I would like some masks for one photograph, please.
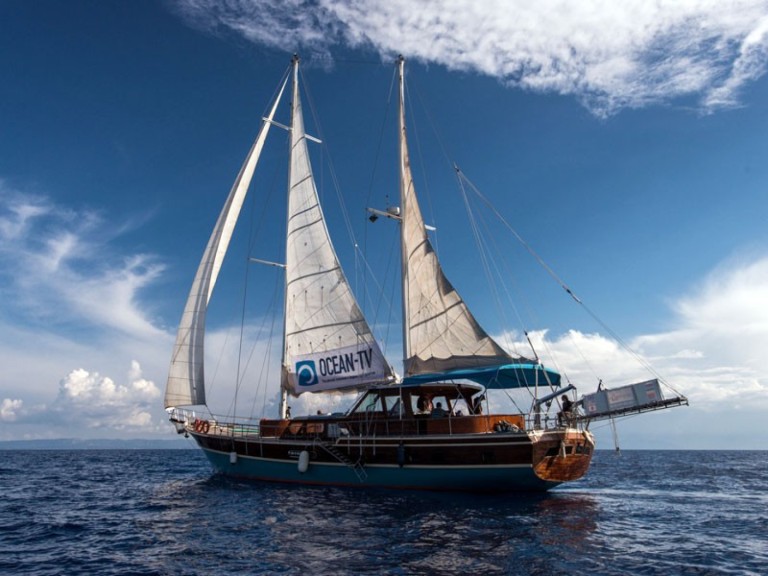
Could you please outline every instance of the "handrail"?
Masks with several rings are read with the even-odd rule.
[[[260,429],[259,420],[251,418],[241,418],[229,421],[222,422],[214,414],[198,414],[196,410],[175,408],[169,412],[169,419],[177,425],[177,430],[179,433],[188,432],[200,432],[195,426],[196,423],[208,423],[208,429],[206,434],[223,436],[235,438],[240,438],[251,437],[260,435]]]
[[[206,434],[231,438],[280,437],[285,433],[284,428],[290,428],[289,433],[296,437],[330,438],[329,430],[333,430],[333,425],[339,425],[355,436],[390,436],[403,435],[489,433],[494,432],[494,423],[512,417],[524,419],[519,424],[527,430],[544,430],[559,427],[558,417],[546,413],[537,424],[534,415],[513,414],[453,415],[438,418],[419,416],[392,419],[379,414],[361,414],[358,419],[353,415],[340,414],[328,415],[311,415],[284,420],[274,419],[276,430],[272,433],[263,430],[262,419],[248,418],[224,419],[212,414],[201,414],[194,410],[176,408],[169,412],[171,422],[176,423],[178,433],[200,433],[194,423],[208,422]],[[591,419],[575,414],[567,423],[569,427],[575,427]],[[479,419],[485,421],[484,425],[468,423]],[[466,425],[459,424],[466,421]]]

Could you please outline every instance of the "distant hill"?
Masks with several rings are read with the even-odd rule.
[[[65,439],[0,441],[0,450],[97,450],[114,449],[118,450],[137,449],[194,449],[194,446],[182,438],[176,439]]]

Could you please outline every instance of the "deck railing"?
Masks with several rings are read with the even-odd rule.
[[[170,419],[176,426],[179,433],[195,432],[240,439],[270,437],[335,439],[341,437],[439,434],[454,435],[473,433],[490,433],[513,432],[535,429],[543,430],[560,427],[565,424],[569,426],[577,426],[576,418],[561,422],[556,415],[542,414],[537,421],[533,415],[452,415],[436,418],[427,416],[389,417],[385,415],[360,414],[359,418],[339,414],[306,416],[285,420],[271,420],[269,425],[262,425],[259,419],[222,417],[187,409],[174,409],[170,414]]]
[[[174,408],[169,414],[169,418],[176,426],[179,433],[195,431],[199,432],[203,431],[203,427],[207,427],[206,433],[216,435],[238,438],[260,436],[260,429],[259,420],[250,418],[241,418],[233,419],[228,417],[224,420],[207,412],[203,413],[187,409]]]

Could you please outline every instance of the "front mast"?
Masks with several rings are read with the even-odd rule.
[[[400,203],[401,217],[399,221],[401,229],[401,268],[402,290],[402,308],[404,376],[408,376],[406,365],[410,349],[409,311],[408,292],[408,256],[405,251],[406,242],[404,236],[406,232],[405,224],[407,185],[405,178],[406,171],[405,166],[406,159],[405,140],[405,123],[404,68],[404,58],[401,54],[397,59],[399,74],[399,163],[400,185]]]
[[[295,53],[291,61],[293,69],[293,86],[291,108],[291,131],[293,128],[293,124],[296,111],[296,104],[298,100],[298,71],[299,57]],[[288,416],[288,393],[286,388],[281,385],[281,391],[279,409],[279,414],[281,419],[286,419]],[[283,329],[283,339],[281,367],[285,366],[286,352],[286,330],[287,298],[284,302]],[[289,188],[287,196],[289,199],[290,195],[291,178],[290,175],[292,167],[289,160],[288,174],[288,186]],[[291,158],[291,148],[293,144],[292,137],[289,141],[289,159]],[[287,295],[287,276],[284,277],[285,282],[284,293]],[[286,231],[289,225],[286,221]],[[288,218],[287,211],[286,209],[286,218]],[[281,373],[285,369],[281,368]]]

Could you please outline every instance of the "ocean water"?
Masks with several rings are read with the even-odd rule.
[[[623,575],[628,574],[768,574],[768,452],[672,451],[598,451],[587,478],[542,495],[493,496],[281,486],[229,480],[213,474],[201,452],[194,450],[92,450],[84,451],[0,451],[0,575],[88,575],[403,574]]]

